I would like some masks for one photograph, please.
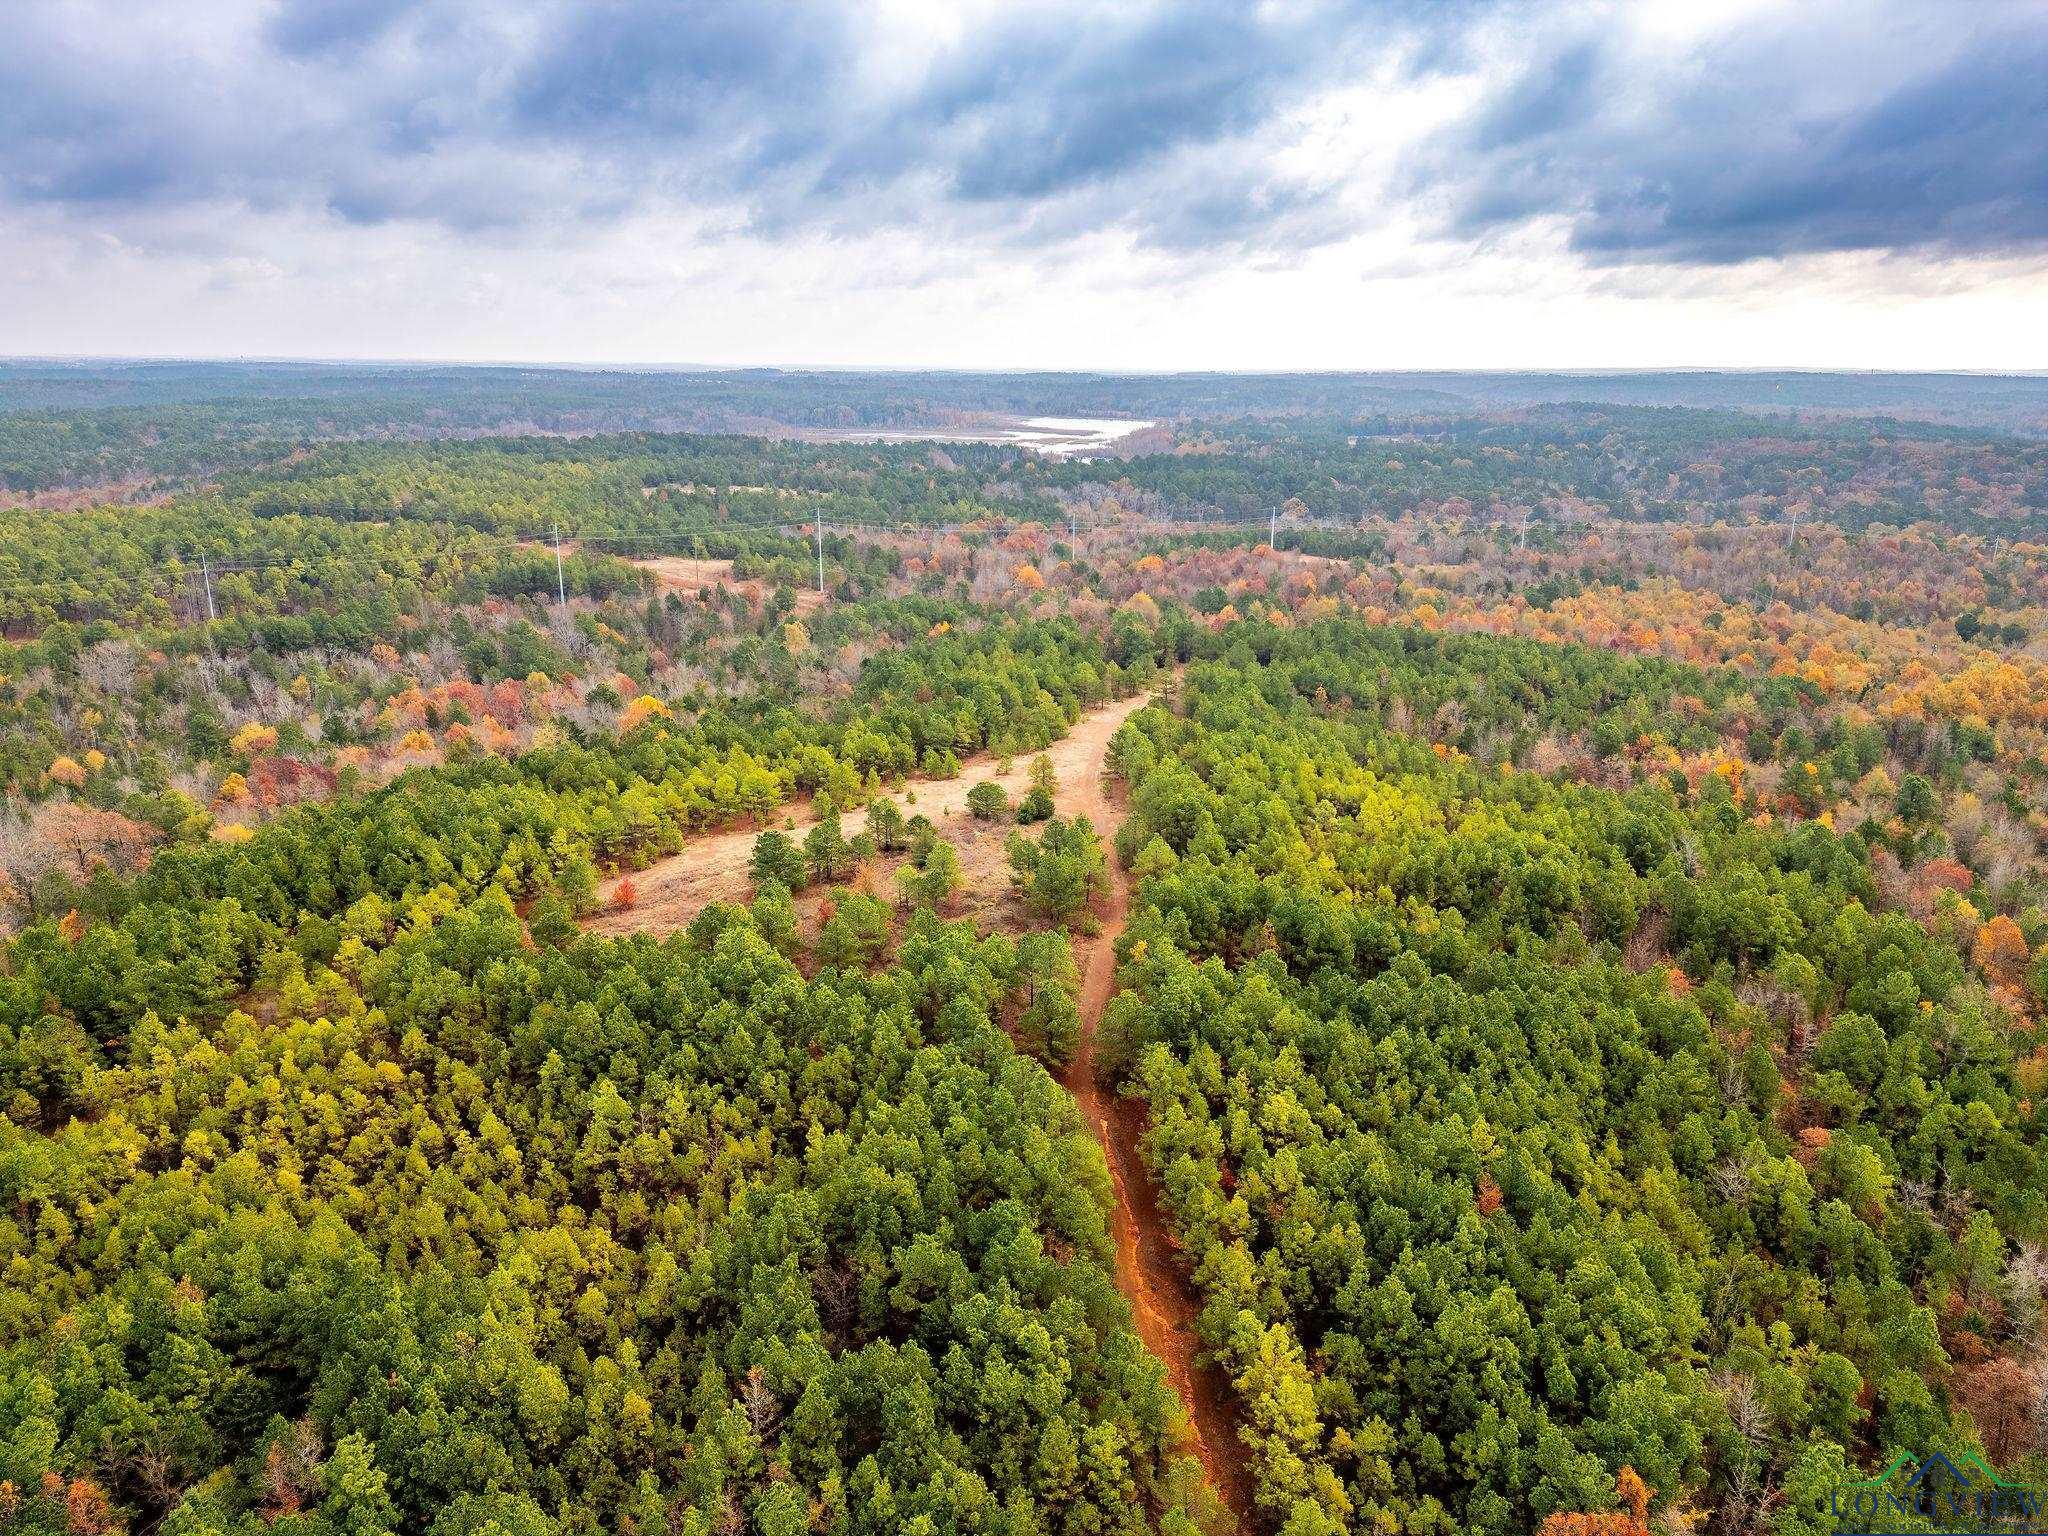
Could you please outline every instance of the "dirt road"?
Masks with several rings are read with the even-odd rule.
[[[1095,1034],[1115,983],[1115,944],[1128,919],[1129,883],[1112,858],[1113,883],[1094,938],[1075,940],[1081,970],[1081,1041],[1064,1077],[1087,1129],[1103,1148],[1115,1192],[1111,1218],[1117,1285],[1130,1303],[1138,1336],[1167,1369],[1170,1384],[1186,1410],[1193,1452],[1214,1491],[1245,1533],[1254,1531],[1250,1480],[1228,1383],[1216,1367],[1199,1364],[1194,1324],[1199,1308],[1191,1283],[1179,1265],[1155,1186],[1139,1152],[1144,1106],[1103,1089],[1095,1076]],[[611,910],[619,879],[599,887],[600,911],[585,924],[593,932],[614,935],[640,931],[666,933],[686,925],[708,902],[744,900],[752,889],[747,870],[758,829],[707,835],[676,856],[631,874],[638,900],[629,910]],[[992,775],[989,762],[970,763],[956,778],[918,783],[892,797],[902,810],[929,816],[961,852],[967,900],[994,906],[1007,882],[1001,847],[1007,824],[973,822],[964,808],[969,787],[994,776],[1016,800],[1028,780],[1029,756],[1017,759],[1010,774]],[[1103,782],[1107,747],[1117,728],[1149,700],[1141,697],[1111,704],[1084,715],[1068,736],[1048,749],[1059,781],[1055,807],[1062,816],[1086,815],[1107,842],[1126,818],[1126,806]],[[849,836],[865,827],[865,810],[842,818]],[[807,811],[794,817],[798,834],[815,823]]]
[[[1210,1486],[1236,1518],[1241,1534],[1254,1531],[1251,1481],[1228,1384],[1218,1367],[1197,1362],[1199,1343],[1193,1326],[1200,1308],[1191,1283],[1179,1264],[1155,1185],[1138,1149],[1146,1117],[1142,1104],[1105,1090],[1096,1080],[1095,1036],[1104,1010],[1115,989],[1116,943],[1128,920],[1129,879],[1111,858],[1112,884],[1109,899],[1097,914],[1101,927],[1081,960],[1081,1040],[1064,1078],[1089,1131],[1103,1148],[1113,1183],[1112,1233],[1116,1247],[1116,1282],[1131,1305],[1136,1329],[1148,1349],[1166,1366],[1171,1385],[1187,1411],[1192,1438],[1191,1450],[1203,1467]],[[1086,815],[1108,840],[1123,823],[1125,805],[1107,792],[1099,763],[1077,794],[1074,811]]]
[[[682,853],[599,885],[599,910],[584,923],[588,931],[613,936],[635,932],[665,933],[686,926],[708,903],[744,901],[752,891],[748,868],[760,827],[709,835],[691,842]],[[972,828],[991,832],[960,849],[970,897],[990,872],[1004,880],[1000,866],[1001,828],[968,819],[966,793],[975,783],[994,777],[1016,801],[1027,785],[1031,755],[1019,755],[1008,774],[994,774],[992,760],[971,761],[958,777],[914,783],[890,797],[908,815],[921,813],[933,821],[949,840],[961,845]],[[1090,814],[1089,799],[1100,800],[1099,778],[1109,741],[1124,721],[1147,701],[1135,696],[1084,714],[1065,738],[1048,748],[1060,786],[1054,802],[1060,815]],[[629,910],[612,909],[622,879],[631,881],[637,900]],[[866,828],[865,808],[844,814],[841,824],[849,837]],[[807,807],[791,812],[798,835],[816,823]]]

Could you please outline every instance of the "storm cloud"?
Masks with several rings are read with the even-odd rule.
[[[1718,29],[1663,32],[1631,24],[1636,9],[1328,1],[980,5],[916,16],[838,0],[238,0],[197,8],[155,0],[54,0],[11,7],[12,46],[0,55],[0,202],[106,222],[182,209],[310,210],[356,226],[418,222],[457,232],[588,229],[659,204],[752,234],[897,232],[1031,249],[1109,230],[1160,253],[1297,251],[1332,244],[1399,217],[1432,238],[1475,244],[1530,225],[1552,226],[1588,264],[1716,264],[1817,252],[2027,253],[2048,245],[2048,13],[2032,2],[1793,4],[1740,13]],[[1416,136],[1372,95],[1385,80],[1442,84],[1454,107]]]
[[[1509,79],[1476,118],[1440,136],[1414,166],[1409,186],[1449,197],[1453,229],[1469,237],[1542,216],[1564,221],[1573,249],[1595,260],[1716,264],[1805,253],[1874,250],[1996,256],[2035,250],[2048,242],[2048,11],[2035,4],[1978,3],[1966,6],[1813,6],[1772,24],[1750,23],[1677,55],[1647,56],[1604,35],[1572,37]]]

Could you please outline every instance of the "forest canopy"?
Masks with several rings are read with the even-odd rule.
[[[2048,422],[2025,381],[1415,376],[632,375],[6,364],[0,378],[0,1181],[0,1530],[46,1536],[737,1535],[1225,1536],[1487,1532],[1819,1536],[1831,1488],[1932,1453],[2048,1486]],[[1068,411],[1149,423],[1090,457],[996,441],[1010,414]]]

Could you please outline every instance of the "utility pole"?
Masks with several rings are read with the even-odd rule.
[[[566,614],[566,589],[559,527],[557,523],[553,528],[553,542],[558,581],[558,602],[561,613]]]
[[[1269,518],[1269,547],[1277,551],[1277,507],[1270,509]]]
[[[1070,503],[1070,547],[1077,542],[1077,515],[1074,508]]]
[[[822,598],[826,594],[824,556],[822,541],[822,515],[813,520],[816,539],[818,574],[818,590]]]
[[[210,577],[210,565],[207,557],[202,551],[202,576],[209,621],[217,621],[217,612]]]

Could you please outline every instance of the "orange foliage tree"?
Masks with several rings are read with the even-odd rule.
[[[1616,1475],[1616,1498],[1623,1506],[1623,1511],[1602,1513],[1560,1512],[1548,1516],[1539,1529],[1540,1536],[1647,1536],[1647,1507],[1654,1492],[1631,1466],[1625,1465]]]
[[[2025,938],[2018,924],[2008,916],[2001,914],[1994,917],[1979,930],[1972,946],[1972,957],[1987,980],[1996,985],[2012,987],[2020,985],[2030,963],[2031,955]]]
[[[1503,1196],[1499,1186],[1490,1174],[1483,1173],[1479,1176],[1477,1192],[1477,1208],[1481,1217],[1491,1217],[1501,1209],[1503,1202]]]

